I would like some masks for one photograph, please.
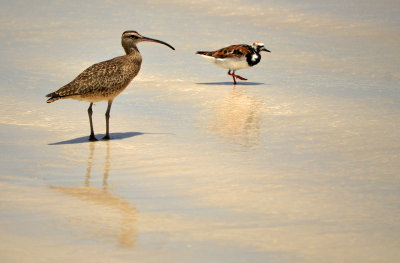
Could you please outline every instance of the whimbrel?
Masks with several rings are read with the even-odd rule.
[[[126,54],[112,59],[95,64],[86,69],[73,80],[56,91],[46,95],[48,103],[61,99],[70,99],[81,100],[91,102],[88,111],[91,134],[89,140],[93,141],[97,140],[94,133],[92,118],[92,109],[93,103],[106,100],[108,105],[105,115],[106,119],[106,133],[103,139],[106,140],[110,139],[109,132],[109,122],[111,105],[115,97],[119,95],[129,84],[138,73],[140,69],[142,61],[141,55],[137,47],[137,43],[147,41],[159,43],[167,46],[174,50],[172,46],[165,42],[158,40],[142,36],[137,32],[132,30],[123,32],[121,42]]]
[[[252,67],[259,63],[261,59],[260,51],[271,52],[265,48],[263,43],[259,42],[255,42],[251,45],[243,44],[237,45],[233,45],[214,51],[197,51],[196,53],[218,66],[229,70],[227,74],[233,77],[234,84],[236,84],[236,78],[243,80],[247,80],[247,79],[235,74],[236,70]]]

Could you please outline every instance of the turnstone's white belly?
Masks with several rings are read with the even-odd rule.
[[[211,56],[203,55],[201,55],[201,56],[218,66],[222,68],[233,70],[237,70],[241,69],[248,68],[250,67],[246,59],[246,57],[242,57],[238,58],[234,57],[228,58],[215,58]]]

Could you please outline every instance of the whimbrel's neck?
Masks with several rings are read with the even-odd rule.
[[[137,72],[139,71],[142,60],[142,57],[136,45],[131,45],[127,47],[124,46],[124,49],[126,53],[126,56],[132,63],[137,65]]]
[[[131,45],[129,46],[123,46],[124,49],[127,55],[134,55],[131,53],[139,53],[139,51],[136,45]]]

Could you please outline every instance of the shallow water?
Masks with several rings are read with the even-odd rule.
[[[400,6],[397,1],[357,1],[347,2],[309,0],[299,4],[294,1],[202,1],[190,2],[74,1],[62,2],[40,1],[31,6],[25,1],[2,1],[1,6],[1,43],[0,134],[1,153],[0,194],[0,262],[356,262],[395,262],[399,259],[400,203],[400,100],[399,86]],[[111,141],[88,142],[87,103],[65,100],[46,105],[44,95],[62,86],[91,64],[123,54],[120,44],[120,34],[129,28],[175,46],[176,52],[157,44],[143,43],[139,45],[143,60],[141,73],[114,102],[111,113]],[[249,80],[233,86],[225,71],[194,55],[195,50],[213,50],[230,44],[249,43],[262,40],[273,53],[263,54],[262,62],[254,68],[240,71]],[[104,115],[107,103],[97,103],[94,109],[94,128],[99,139],[105,130]]]

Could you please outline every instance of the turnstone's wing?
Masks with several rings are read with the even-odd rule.
[[[239,45],[233,45],[214,51],[209,52],[205,51],[198,51],[196,54],[211,56],[215,58],[239,58],[245,56],[250,53],[254,53],[254,52],[253,48],[249,45],[243,44]]]

